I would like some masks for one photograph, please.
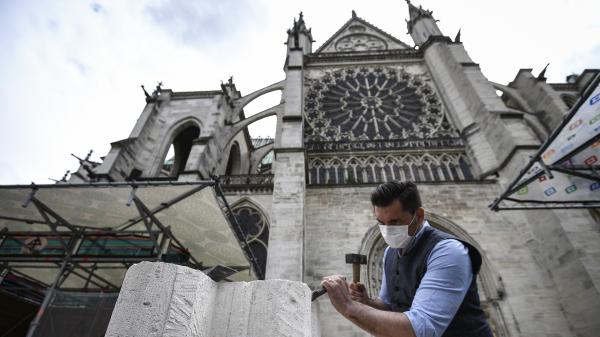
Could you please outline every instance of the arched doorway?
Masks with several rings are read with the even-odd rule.
[[[193,144],[193,140],[199,137],[200,133],[200,129],[194,125],[190,125],[182,130],[175,136],[171,145],[163,161],[163,165],[161,171],[161,176],[177,177],[185,168]]]
[[[462,240],[466,241],[478,249],[482,256],[482,265],[477,278],[478,289],[482,307],[484,310],[491,326],[495,337],[508,337],[509,334],[500,305],[500,303],[504,297],[504,289],[501,279],[493,269],[483,250],[479,245],[466,231],[450,220],[431,212],[426,211],[425,218],[431,226],[451,234]],[[375,225],[369,229],[363,238],[359,252],[367,257],[368,264],[362,271],[361,279],[365,280],[365,285],[371,298],[378,297],[382,279],[383,265],[383,257],[384,251],[387,246],[380,233],[379,228]]]

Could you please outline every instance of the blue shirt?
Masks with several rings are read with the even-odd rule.
[[[442,335],[452,320],[463,300],[472,280],[473,275],[468,250],[462,243],[453,239],[447,239],[437,243],[432,250],[427,262],[427,270],[417,290],[410,309],[404,312],[409,320],[417,337],[438,337]],[[384,267],[379,298],[389,306],[391,301],[387,290],[385,269]],[[419,240],[423,232],[422,228],[431,225],[425,220],[421,228],[408,244],[407,249],[411,248]],[[384,251],[384,261],[389,248]]]

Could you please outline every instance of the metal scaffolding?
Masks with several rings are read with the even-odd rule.
[[[0,290],[28,298],[35,303],[43,295],[39,309],[30,326],[28,336],[33,336],[38,325],[56,290],[62,288],[68,280],[76,277],[81,285],[78,290],[118,292],[121,284],[102,274],[118,271],[123,274],[130,265],[143,261],[159,261],[175,263],[203,271],[217,281],[225,279],[231,275],[250,268],[258,279],[264,279],[264,275],[247,241],[243,230],[233,214],[220,186],[219,177],[215,176],[211,180],[191,182],[159,181],[141,181],[80,184],[26,185],[0,186],[0,190],[22,190],[26,187],[31,189],[22,204],[22,208],[34,208],[39,217],[25,217],[20,214],[0,214],[0,219],[9,224],[18,224],[36,228],[32,230],[11,230],[7,227],[0,229]],[[159,219],[157,215],[207,187],[214,188],[217,202],[235,237],[249,265],[204,265],[174,234],[171,227]],[[90,189],[104,187],[130,188],[126,207],[134,206],[138,215],[115,227],[92,227],[76,224],[38,197],[39,191],[45,189],[85,188]],[[139,187],[149,188],[162,186],[190,186],[190,189],[151,208],[137,194]],[[54,277],[50,283],[41,281],[32,270],[55,270]],[[93,200],[81,200],[82,205],[93,202]],[[108,208],[103,212],[112,212]]]

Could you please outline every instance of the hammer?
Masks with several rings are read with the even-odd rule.
[[[345,259],[346,257],[346,263],[351,263],[353,266],[353,282],[360,282],[360,264],[367,264],[367,258],[365,255],[355,254],[346,254]],[[315,290],[312,294],[311,301],[313,301],[317,298],[326,293],[326,289],[323,287],[318,288],[320,289]]]
[[[365,255],[355,254],[347,254],[345,255],[346,263],[352,264],[352,266],[353,274],[352,272],[353,278],[352,276],[353,282],[359,283],[360,281],[360,267],[361,263],[363,265],[367,263],[367,258]]]

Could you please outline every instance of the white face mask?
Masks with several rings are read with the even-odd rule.
[[[410,239],[415,235],[409,235],[408,230],[413,223],[416,218],[416,212],[409,225],[384,225],[380,224],[379,227],[381,233],[386,243],[392,248],[405,248],[410,241]]]

